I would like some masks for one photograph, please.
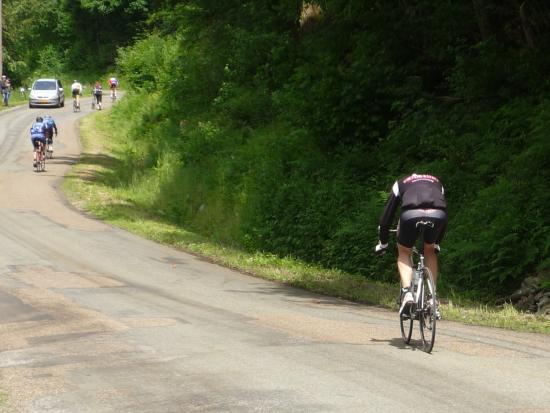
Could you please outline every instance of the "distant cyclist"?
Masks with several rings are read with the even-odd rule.
[[[97,80],[94,86],[93,93],[93,94],[99,110],[101,110],[102,106],[102,86],[100,82],[98,81]]]
[[[414,301],[410,287],[412,279],[412,269],[410,259],[411,250],[419,235],[421,229],[416,226],[419,221],[428,221],[433,222],[433,227],[424,227],[424,253],[426,265],[432,272],[434,283],[437,283],[438,269],[437,253],[447,225],[446,203],[443,186],[437,177],[431,175],[414,173],[395,182],[380,220],[379,233],[379,243],[375,248],[375,253],[382,254],[388,249],[389,231],[397,208],[401,203],[401,212],[397,235],[398,259],[397,263],[402,285],[402,305],[400,312]]]
[[[117,97],[117,96],[116,92],[119,85],[119,82],[117,78],[115,77],[111,77],[108,82],[109,84],[111,99],[114,101]]]
[[[45,115],[43,119],[45,130],[45,136],[46,144],[49,145],[53,145],[53,138],[54,132],[57,137],[58,131],[58,130],[55,122],[51,115]]]
[[[71,86],[73,100],[77,99],[76,100],[76,106],[79,110],[80,108],[80,96],[82,95],[83,87],[81,83],[76,80],[75,79],[73,83]]]
[[[31,141],[33,145],[34,150],[33,151],[33,167],[37,167],[37,152],[39,149],[39,143],[42,142],[42,151],[44,151],[45,143],[46,143],[44,118],[40,117],[37,117],[30,130],[31,136]]]

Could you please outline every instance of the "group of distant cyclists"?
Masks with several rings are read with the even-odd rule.
[[[51,115],[37,116],[30,129],[31,141],[33,147],[33,168],[36,168],[38,163],[45,157],[45,153],[47,149],[53,153],[53,137],[58,135],[58,129],[55,121]],[[94,100],[94,105],[97,105],[98,109],[102,109],[102,100],[103,88],[100,81],[96,81],[92,91],[92,96]],[[75,80],[71,86],[72,96],[76,107],[80,109],[80,97],[83,91],[83,87],[81,83]],[[119,82],[116,77],[111,77],[108,81],[111,99],[116,101]]]
[[[103,87],[101,82],[97,80],[94,85],[92,91],[92,108],[96,107],[100,110],[102,109],[102,105]],[[81,83],[75,80],[71,86],[72,96],[75,103],[74,106],[76,109],[80,109],[80,98],[83,92],[83,87]],[[110,77],[108,80],[108,85],[109,87],[111,100],[114,102],[117,98],[117,91],[119,84],[119,80],[115,77]]]

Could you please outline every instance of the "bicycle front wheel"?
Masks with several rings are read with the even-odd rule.
[[[419,310],[418,310],[420,330],[423,346],[423,350],[428,353],[432,351],[435,341],[437,316],[436,311],[437,299],[436,294],[436,290],[432,274],[429,268],[425,267],[423,270],[419,304]]]

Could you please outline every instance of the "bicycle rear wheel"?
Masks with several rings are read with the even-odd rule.
[[[435,342],[436,328],[436,323],[437,319],[436,312],[437,299],[435,286],[432,274],[429,268],[425,267],[423,270],[422,282],[420,294],[421,294],[418,313],[421,337],[423,345],[423,350],[429,354],[432,350]]]
[[[409,344],[411,339],[413,327],[413,322],[414,320],[413,315],[411,310],[413,306],[411,306],[404,310],[404,312],[399,314],[400,322],[400,327],[403,340],[405,344]],[[399,304],[399,308],[401,308],[402,295],[400,293]]]
[[[39,166],[39,170],[40,172],[44,172],[45,170],[45,155],[43,152],[40,156]]]

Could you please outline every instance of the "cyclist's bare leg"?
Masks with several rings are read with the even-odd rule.
[[[408,248],[398,243],[397,242],[398,252],[398,256],[397,265],[401,280],[401,285],[404,287],[410,287],[412,280],[412,267],[410,257],[411,252],[411,248]]]
[[[435,251],[435,244],[428,244],[424,243],[424,254],[426,266],[429,268],[433,276],[434,284],[437,285],[438,269],[438,258]]]

